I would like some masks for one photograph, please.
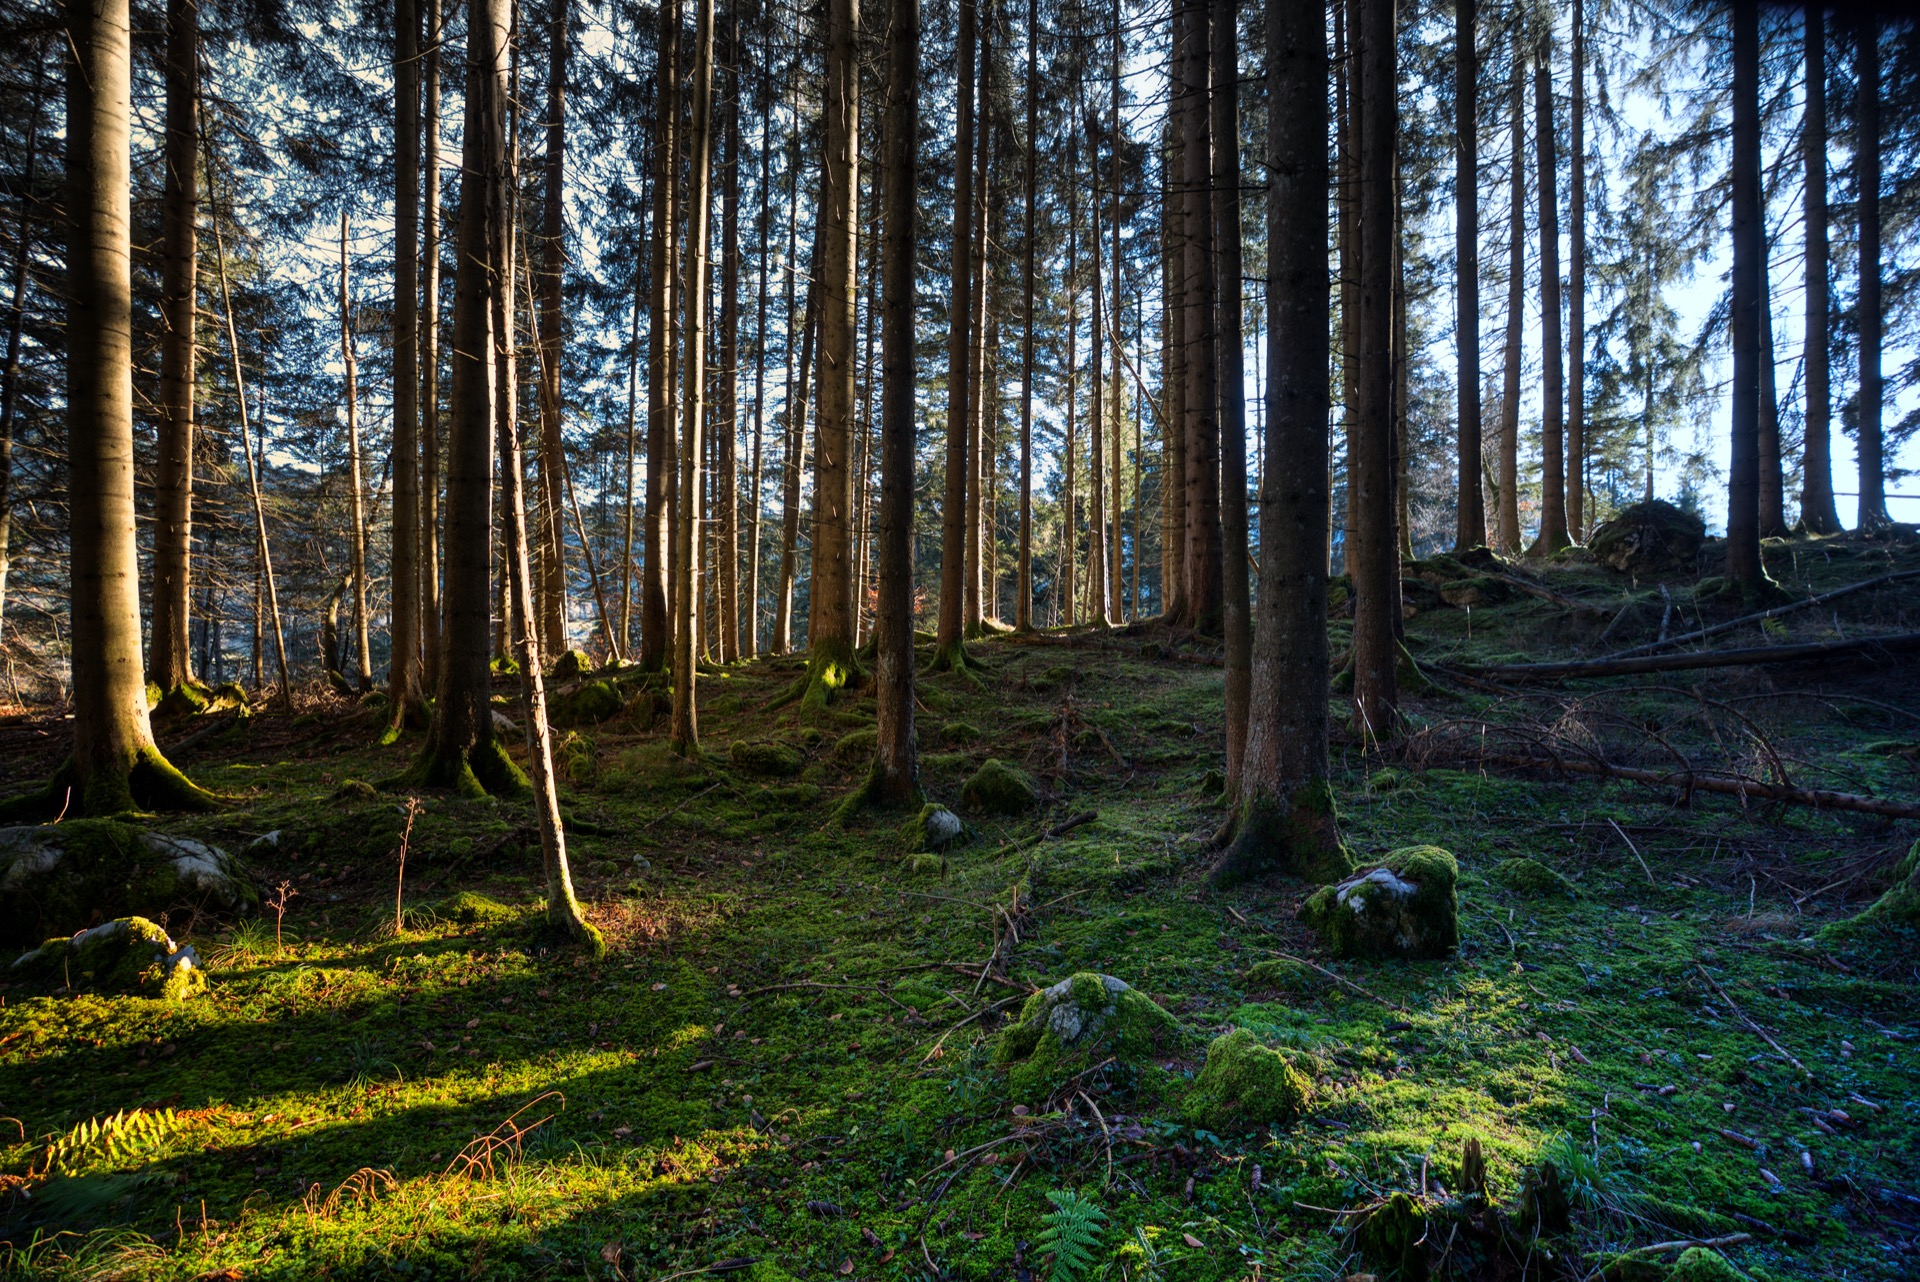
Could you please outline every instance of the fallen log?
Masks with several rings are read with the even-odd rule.
[[[1803,600],[1793,601],[1677,636],[1663,638],[1605,656],[1606,660],[1619,660],[1684,645],[1740,628],[1834,601],[1853,594],[1896,582],[1920,577],[1920,569],[1912,569],[1887,574],[1841,587]]]
[[[1876,653],[1897,653],[1920,648],[1920,633],[1904,633],[1837,641],[1753,647],[1675,655],[1641,655],[1637,657],[1563,661],[1531,664],[1480,666],[1459,665],[1463,671],[1480,677],[1522,682],[1527,681],[1611,676],[1804,661]]]
[[[1520,754],[1461,754],[1464,761],[1530,770],[1553,771],[1603,778],[1614,778],[1649,784],[1751,799],[1807,805],[1819,809],[1843,810],[1906,819],[1920,819],[1920,804],[1862,795],[1702,774],[1684,770],[1663,770],[1627,766],[1596,759]]]

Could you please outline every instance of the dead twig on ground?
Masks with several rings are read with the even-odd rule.
[[[1269,949],[1264,950],[1279,958],[1307,966],[1347,988],[1380,1004],[1401,1013],[1411,1013],[1407,1007],[1380,996],[1326,968],[1312,961],[1283,952]]]
[[[1699,963],[1695,963],[1697,971],[1712,990],[1721,997],[1739,1020],[1796,1068],[1810,1081],[1815,1075],[1800,1061],[1783,1047],[1770,1033],[1744,1013],[1738,1005]]]

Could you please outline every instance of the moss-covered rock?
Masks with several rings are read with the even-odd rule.
[[[574,681],[590,675],[594,670],[592,661],[583,651],[576,648],[567,650],[558,656],[554,662],[549,675],[556,681]]]
[[[1578,896],[1573,882],[1560,873],[1529,857],[1517,857],[1502,860],[1493,869],[1490,875],[1494,882],[1518,894],[1530,897],[1562,897],[1570,899]]]
[[[1032,779],[1023,771],[996,758],[988,758],[963,786],[961,797],[963,806],[970,810],[988,814],[1016,815],[1032,807],[1037,798],[1037,789]]]
[[[205,688],[190,682],[183,682],[163,694],[152,706],[152,715],[155,719],[168,720],[195,715],[207,709],[209,702],[209,693]]]
[[[833,750],[834,759],[844,765],[857,766],[865,764],[871,760],[877,745],[877,730],[872,726],[852,731],[839,739],[835,744]]]
[[[1660,499],[1630,505],[1593,530],[1588,542],[1589,551],[1598,562],[1616,571],[1638,575],[1692,569],[1705,538],[1705,526],[1701,517]]]
[[[219,912],[251,911],[259,897],[242,863],[224,851],[200,841],[154,833],[114,820],[68,820],[59,824],[0,829],[0,944],[21,946],[70,932],[102,916],[160,916],[174,908]]]
[[[1513,593],[1512,587],[1502,579],[1481,575],[1452,581],[1439,587],[1438,594],[1445,604],[1458,608],[1473,608],[1500,603],[1509,599]]]
[[[899,830],[903,849],[910,853],[942,850],[958,842],[964,835],[965,829],[961,820],[948,809],[930,802],[915,816],[903,824]]]
[[[1184,1105],[1189,1121],[1215,1131],[1242,1132],[1294,1121],[1312,1098],[1312,1080],[1297,1069],[1283,1054],[1264,1045],[1247,1029],[1236,1029],[1210,1042],[1203,1067]]]
[[[941,855],[923,852],[910,855],[907,861],[907,870],[915,876],[938,877],[945,875],[946,861]]]
[[[1457,866],[1451,853],[1433,846],[1416,846],[1392,851],[1375,866],[1315,892],[1301,908],[1301,919],[1324,935],[1331,950],[1344,957],[1438,958],[1448,955],[1458,945]]]
[[[978,727],[963,721],[956,721],[943,726],[939,732],[939,739],[942,743],[956,746],[976,742],[984,736]]]
[[[777,741],[762,741],[754,742],[736,741],[730,746],[729,755],[735,767],[747,774],[772,777],[783,777],[798,774],[804,763],[804,757],[800,750],[788,744]]]
[[[1710,1248],[1695,1246],[1683,1250],[1666,1277],[1666,1282],[1748,1282],[1748,1276]]]
[[[1327,982],[1324,977],[1310,967],[1293,959],[1275,957],[1260,962],[1246,970],[1245,979],[1249,989],[1269,989],[1296,1002],[1320,994]]]
[[[190,946],[177,948],[165,931],[145,917],[134,916],[114,919],[69,938],[48,939],[41,947],[14,960],[11,976],[24,982],[107,993],[126,993],[177,1002],[205,990],[206,983],[199,957]]]
[[[519,910],[482,893],[468,890],[458,892],[440,903],[435,912],[444,919],[464,923],[494,923],[512,920],[519,915]]]
[[[380,793],[373,785],[365,781],[350,778],[343,781],[333,792],[332,799],[336,800],[361,803],[376,802],[380,800]]]
[[[1001,1032],[994,1046],[994,1061],[1008,1067],[1010,1087],[1016,1099],[1040,1099],[1073,1074],[1111,1057],[1124,1066],[1135,1066],[1178,1034],[1178,1023],[1171,1014],[1117,977],[1082,971],[1030,996],[1017,1021]]]
[[[565,727],[596,724],[616,716],[623,710],[624,700],[612,682],[601,679],[588,681],[557,695],[549,693],[548,704],[554,724]]]

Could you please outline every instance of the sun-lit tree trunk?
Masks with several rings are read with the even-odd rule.
[[[1211,114],[1215,151],[1212,201],[1217,251],[1217,316],[1220,406],[1223,562],[1223,626],[1225,655],[1226,782],[1229,797],[1237,796],[1242,773],[1248,722],[1252,634],[1248,557],[1249,538],[1242,318],[1242,247],[1239,94],[1238,0],[1213,0],[1212,51],[1215,85]]]
[[[1730,159],[1733,257],[1729,330],[1732,364],[1726,567],[1726,587],[1751,597],[1766,582],[1759,544],[1759,437],[1761,266],[1763,235],[1762,158],[1759,92],[1759,20],[1757,0],[1732,0],[1732,149]]]
[[[156,434],[154,489],[152,619],[147,676],[165,691],[194,681],[189,637],[196,359],[196,230],[198,215],[198,5],[192,0],[168,0],[166,14],[164,140],[163,144],[161,405]]]
[[[1177,134],[1170,122],[1167,131],[1171,144],[1164,159],[1162,189],[1162,381],[1165,405],[1160,425],[1162,439],[1161,472],[1162,574],[1161,617],[1164,622],[1177,625],[1186,612],[1185,430],[1187,390],[1185,308],[1179,297],[1180,264],[1179,231],[1181,201],[1172,181],[1178,165]]]
[[[651,212],[654,228],[650,241],[651,294],[649,307],[647,467],[644,554],[641,591],[641,666],[652,673],[664,670],[669,661],[672,638],[669,593],[672,527],[669,509],[674,486],[674,428],[670,370],[676,355],[672,332],[674,298],[671,243],[678,220],[677,155],[679,0],[669,0],[659,6],[654,129],[654,162]]]
[[[1521,538],[1518,486],[1518,451],[1520,386],[1522,374],[1525,295],[1525,210],[1526,204],[1524,90],[1526,71],[1524,28],[1515,27],[1510,103],[1508,282],[1498,467],[1498,486],[1495,549],[1508,557],[1520,552]]]
[[[725,664],[740,658],[738,590],[739,579],[738,482],[739,240],[740,98],[742,49],[738,3],[729,4],[723,62],[727,77],[724,136],[725,157],[722,201],[719,382],[715,435],[717,470],[714,491],[718,512],[715,610],[718,658]]]
[[[390,655],[388,681],[390,728],[397,730],[420,699],[419,661],[420,421],[418,345],[420,110],[419,16],[415,0],[397,0],[394,13],[395,127],[394,287],[393,308],[393,380]]]
[[[535,318],[540,356],[539,414],[540,438],[536,458],[539,491],[536,563],[538,579],[535,601],[541,653],[552,658],[568,648],[565,517],[565,454],[562,433],[561,375],[564,338],[564,272],[566,257],[564,205],[565,143],[565,99],[569,45],[569,0],[551,0],[538,296]]]
[[[135,518],[135,458],[132,416],[132,312],[130,222],[130,21],[127,0],[100,0],[66,6],[67,267],[66,376],[73,755],[43,791],[16,799],[4,808],[10,816],[114,814],[136,809],[211,808],[217,800],[185,780],[155,748],[149,725],[142,660]]]
[[[1182,42],[1177,52],[1176,94],[1181,115],[1185,242],[1182,263],[1186,321],[1187,442],[1185,487],[1187,612],[1181,621],[1207,634],[1220,629],[1224,587],[1220,501],[1220,424],[1218,412],[1218,347],[1212,203],[1210,21],[1206,0],[1178,0],[1186,15]]]
[[[628,400],[622,485],[623,526],[621,544],[619,640],[622,657],[632,651],[632,621],[635,540],[637,519],[635,482],[639,459],[639,369],[641,357],[640,323],[647,296],[636,245],[628,375]],[[645,215],[643,206],[638,244],[645,244]]]
[[[709,251],[711,127],[715,0],[698,0],[689,125],[690,170],[687,195],[687,285],[685,295],[683,414],[680,448],[680,495],[677,543],[681,572],[676,584],[671,745],[676,754],[693,757],[699,749],[695,685],[699,624],[699,589],[694,569],[695,541],[704,525],[702,502],[702,437],[706,407],[706,279]]]
[[[1078,314],[1079,184],[1068,184],[1068,252],[1063,287],[1066,297],[1066,335],[1064,460],[1061,511],[1061,554],[1056,576],[1060,585],[1061,623],[1070,627],[1077,623],[1077,488],[1076,465],[1078,390]],[[1077,133],[1069,125],[1068,173],[1077,173],[1078,153]]]
[[[1356,727],[1370,746],[1396,737],[1399,723],[1396,627],[1400,610],[1398,550],[1394,534],[1391,371],[1393,234],[1395,223],[1393,171],[1398,122],[1395,0],[1360,0],[1353,34],[1358,104],[1359,253],[1357,338],[1359,379],[1354,444],[1349,467],[1349,503],[1356,504],[1354,577],[1353,694]]]
[[[1105,356],[1103,260],[1100,195],[1098,190],[1099,144],[1095,117],[1090,109],[1086,115],[1089,168],[1086,184],[1090,193],[1090,242],[1091,250],[1089,376],[1089,477],[1088,552],[1086,564],[1087,621],[1109,627],[1112,623],[1106,567],[1105,513],[1106,509],[1105,414],[1106,387],[1103,366]],[[1069,181],[1080,181],[1077,173]]]
[[[421,659],[420,686],[423,693],[437,687],[440,646],[440,561],[439,494],[440,478],[439,373],[441,180],[440,169],[441,62],[441,0],[420,0],[425,6],[427,35],[424,60],[422,256],[423,276],[418,348],[421,380],[419,405],[421,454],[419,503],[420,533],[418,542],[419,586],[417,604]]]
[[[976,44],[976,0],[958,0],[958,30],[956,50],[953,192],[946,411],[945,493],[942,510],[940,602],[933,665],[935,671],[965,666],[964,621],[968,493],[971,355],[968,343],[972,293],[974,88]]]
[[[861,237],[866,260],[867,298],[863,326],[860,392],[861,411],[856,465],[855,504],[854,640],[857,647],[871,634],[864,630],[868,585],[872,578],[871,547],[873,535],[872,478],[878,450],[875,433],[876,402],[879,388],[879,373],[874,350],[879,314],[879,270],[874,236]],[[875,176],[869,173],[868,190],[875,191]],[[884,138],[876,149],[884,149]]]
[[[1272,873],[1329,881],[1346,870],[1328,779],[1329,712],[1326,531],[1328,526],[1329,302],[1326,207],[1328,186],[1325,10],[1321,0],[1266,0],[1268,132],[1265,463],[1259,499],[1261,544],[1248,732],[1232,840],[1213,875],[1217,885]]]
[[[1568,534],[1571,542],[1583,541],[1587,528],[1585,473],[1587,454],[1584,407],[1585,383],[1585,311],[1586,228],[1585,61],[1586,49],[1585,0],[1572,0],[1569,222],[1569,252],[1567,294],[1568,315],[1565,491]]]
[[[1841,531],[1833,493],[1830,432],[1829,256],[1827,182],[1826,40],[1824,15],[1817,5],[1805,8],[1805,112],[1803,124],[1805,321],[1804,328],[1805,411],[1802,468],[1801,520],[1804,529],[1811,534],[1833,534]]]
[[[1477,21],[1476,0],[1455,0],[1455,174],[1457,479],[1455,549],[1465,550],[1488,543],[1483,489],[1479,255],[1478,92]]]
[[[1035,286],[1039,83],[1038,78],[1039,13],[1037,0],[1027,0],[1027,54],[1025,87],[1024,234],[1022,265],[1023,314],[1020,455],[1020,504],[1016,578],[1015,629],[1022,632],[1032,629],[1032,510],[1033,464],[1032,442],[1034,375],[1034,300]]]
[[[372,688],[365,518],[358,407],[358,366],[351,301],[348,244],[350,232],[348,215],[343,208],[340,221],[338,306],[344,378],[344,405],[347,433],[349,537],[350,572],[353,578],[353,620],[356,657],[356,687],[363,693]]]
[[[46,59],[44,49],[36,49],[31,115],[26,127],[26,147],[21,184],[21,206],[13,257],[8,341],[4,370],[0,372],[0,635],[4,634],[4,616],[10,560],[14,427],[21,375],[20,356],[26,316],[26,289],[33,244],[32,215],[37,198],[36,183],[42,101],[44,93]]]
[[[1112,259],[1111,292],[1108,331],[1113,350],[1110,363],[1111,447],[1109,474],[1109,514],[1111,534],[1108,540],[1109,600],[1111,617],[1118,620],[1124,617],[1122,591],[1123,513],[1122,430],[1124,395],[1122,372],[1124,353],[1122,292],[1125,272],[1122,257],[1122,144],[1126,133],[1121,112],[1121,73],[1122,15],[1120,0],[1114,0],[1110,13],[1113,31],[1110,43],[1109,74],[1110,115],[1112,131],[1109,159],[1111,214],[1109,220]],[[1138,551],[1135,546],[1136,573]]]
[[[1549,556],[1568,545],[1564,430],[1564,355],[1559,264],[1559,221],[1557,205],[1557,169],[1551,75],[1551,32],[1545,30],[1539,35],[1534,66],[1535,111],[1542,320],[1542,401],[1541,448],[1542,464],[1540,526],[1529,556]]]
[[[1881,107],[1880,32],[1878,15],[1870,12],[1859,15],[1856,28],[1856,77],[1855,164],[1858,215],[1859,271],[1856,317],[1858,340],[1858,391],[1856,397],[1856,451],[1858,466],[1858,529],[1875,530],[1888,525],[1883,454],[1881,195],[1882,172],[1880,126]]]

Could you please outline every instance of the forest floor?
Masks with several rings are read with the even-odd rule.
[[[867,763],[842,737],[872,725],[871,697],[852,692],[822,715],[764,708],[801,671],[798,659],[759,660],[701,678],[703,760],[677,761],[640,711],[560,734],[577,884],[610,949],[598,962],[540,933],[538,847],[526,805],[423,795],[407,841],[403,922],[394,921],[405,799],[343,785],[397,774],[419,741],[376,748],[374,717],[343,700],[317,719],[256,715],[178,751],[174,760],[235,804],[218,815],[153,822],[233,848],[276,830],[282,843],[254,861],[262,885],[294,887],[283,922],[167,921],[211,961],[211,991],[191,1001],[0,991],[0,1274],[55,1278],[664,1278],[745,1271],[757,1282],[846,1278],[1327,1279],[1387,1270],[1360,1254],[1341,1212],[1402,1190],[1436,1206],[1457,1183],[1464,1140],[1484,1146],[1493,1196],[1510,1200],[1525,1167],[1552,1159],[1572,1194],[1574,1231],[1536,1244],[1535,1275],[1586,1279],[1627,1248],[1712,1238],[1753,1278],[1896,1279],[1920,1272],[1920,952],[1911,933],[1821,934],[1882,891],[1920,823],[1503,766],[1527,744],[1662,768],[1682,754],[1697,768],[1913,801],[1920,793],[1920,664],[1883,657],[1518,687],[1448,678],[1466,664],[1601,654],[1654,636],[1740,611],[1695,600],[1688,576],[1639,583],[1579,562],[1513,572],[1555,591],[1461,610],[1430,600],[1407,625],[1408,648],[1438,682],[1408,699],[1413,735],[1385,758],[1337,741],[1333,763],[1342,830],[1360,861],[1415,842],[1451,849],[1461,864],[1459,952],[1441,963],[1335,962],[1294,914],[1308,886],[1281,880],[1217,894],[1206,885],[1223,747],[1218,651],[1161,633],[1058,632],[980,642],[981,680],[923,678],[919,736],[927,794],[950,804],[986,757],[1017,763],[1040,782],[1041,804],[1014,819],[967,815],[970,839],[938,860],[904,858],[895,815],[833,820]],[[1106,1066],[1047,1098],[1018,1098],[992,1055],[994,1030],[1030,990],[1087,969],[1124,978],[1183,1023],[1152,1063]],[[1219,1135],[1190,1125],[1180,1103],[1211,1036],[1236,1025],[1317,1065],[1313,1103],[1291,1127]],[[1716,638],[1726,647],[1920,629],[1920,582],[1910,581]],[[1796,595],[1920,565],[1920,545],[1798,540],[1768,546],[1772,573]],[[1089,1264],[1062,1269],[1040,1240],[1058,1190],[1074,1190],[1104,1211]],[[59,720],[0,724],[0,763],[15,782],[49,771],[65,746]],[[737,767],[729,746],[775,740],[798,750],[792,774],[771,778]],[[1569,878],[1573,897],[1509,888],[1498,865],[1522,856]]]

